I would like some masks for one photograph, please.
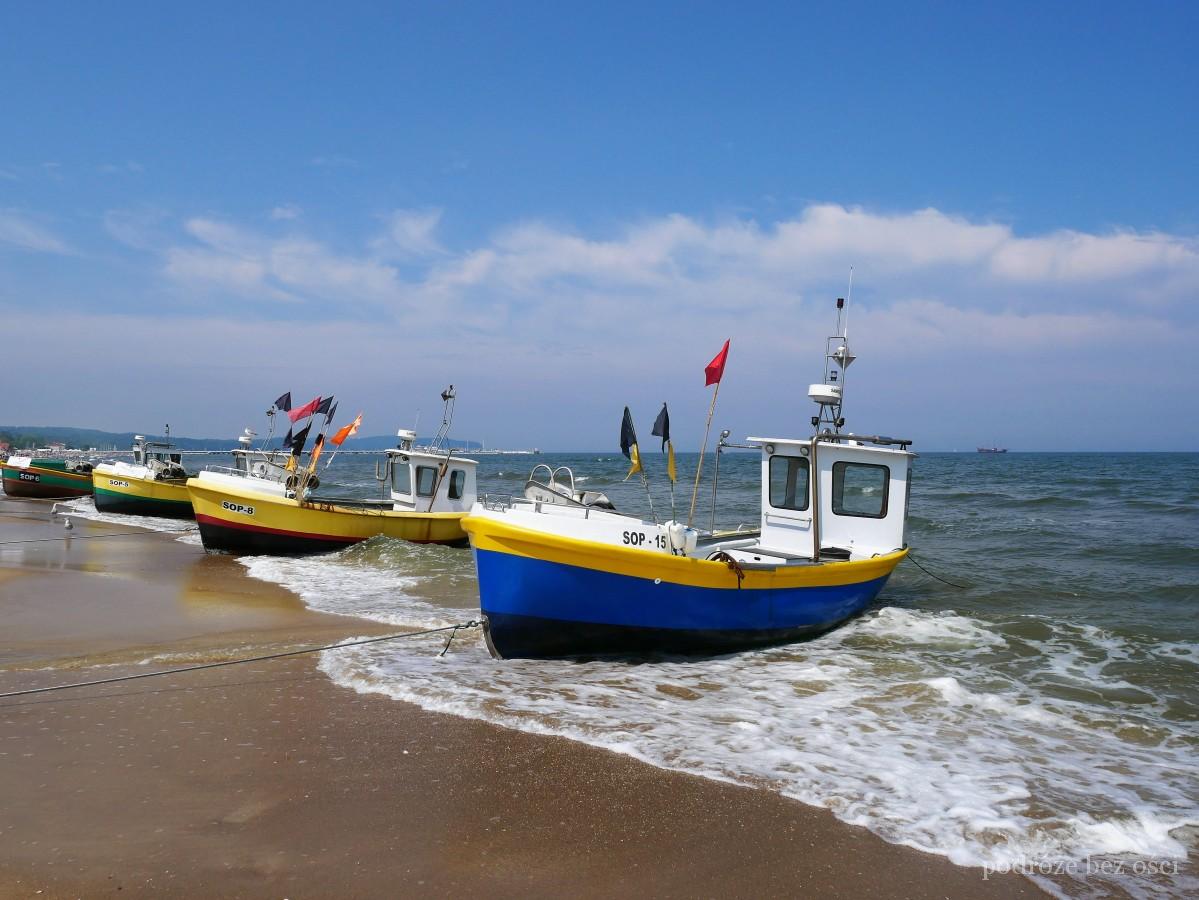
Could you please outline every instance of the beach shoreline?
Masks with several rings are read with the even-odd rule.
[[[45,896],[393,896],[397,894],[581,895],[887,897],[1041,897],[1033,883],[1017,875],[995,876],[895,844],[776,793],[664,770],[607,750],[452,716],[336,685],[318,671],[316,656],[302,656],[0,701],[0,832],[6,849],[0,862],[0,896]],[[93,537],[129,528],[78,521],[68,547],[47,505],[0,499],[0,541],[29,540],[37,544],[0,544],[0,612],[11,625],[0,651],[0,692],[142,671],[148,658],[156,669],[391,632],[377,622],[312,612],[287,590],[250,578],[233,558],[209,556],[170,535]]]

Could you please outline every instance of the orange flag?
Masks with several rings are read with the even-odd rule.
[[[343,427],[334,435],[330,438],[330,442],[334,445],[340,447],[347,438],[357,433],[362,420],[361,412],[351,423]]]

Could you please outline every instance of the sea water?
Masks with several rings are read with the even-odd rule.
[[[461,633],[443,657],[444,636],[325,652],[319,665],[336,682],[436,710],[604,747],[662,767],[761,788],[821,807],[890,841],[995,871],[1024,871],[1053,893],[1071,897],[1196,895],[1193,861],[1199,841],[1199,454],[924,454],[916,461],[909,534],[912,553],[868,612],[834,632],[808,642],[705,659],[558,661],[492,660],[476,632]],[[376,539],[331,555],[294,559],[250,556],[241,560],[252,576],[287,586],[313,608],[411,628],[449,625],[478,616],[478,592],[469,551]],[[484,457],[479,468],[480,492],[519,495],[533,463],[570,466],[579,487],[606,492],[623,511],[669,518],[673,507],[661,457],[646,450],[651,496],[618,453]],[[757,520],[759,461],[754,454],[726,453],[720,459],[719,495],[712,513],[713,456],[707,456],[694,516],[698,524],[732,527]],[[379,497],[372,457],[341,456],[325,475],[321,493]],[[681,455],[673,515],[688,517],[696,455]]]

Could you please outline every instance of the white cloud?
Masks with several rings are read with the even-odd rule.
[[[46,229],[31,220],[15,209],[0,209],[0,244],[8,244],[23,250],[46,253],[65,254],[70,252],[65,243]]]
[[[271,300],[295,300],[304,298],[326,302],[331,313],[346,305],[363,302],[388,304],[400,300],[405,292],[395,269],[374,259],[339,255],[318,242],[298,237],[268,238],[230,224],[207,218],[194,218],[185,223],[185,231],[197,240],[199,246],[173,247],[166,252],[164,272],[170,278],[185,285],[222,287],[240,295]]]
[[[1119,233],[1108,235],[1089,235],[1068,230],[1038,238],[1024,239],[1011,237],[991,256],[991,268],[998,276],[1021,282],[1055,281],[1060,282],[1092,282],[1169,272],[1186,272],[1199,276],[1199,242],[1157,233]]]
[[[286,221],[299,219],[302,215],[302,210],[297,204],[285,204],[272,208],[270,215],[271,219],[279,221]]]
[[[385,233],[371,242],[372,248],[381,255],[390,257],[414,259],[442,255],[446,252],[435,236],[442,217],[441,209],[428,210],[397,210],[387,218]]]
[[[1119,329],[1137,327],[1128,310],[1134,307],[1194,319],[1185,301],[1199,291],[1199,256],[1194,239],[1163,234],[1057,232],[1038,236],[1016,236],[1008,225],[973,222],[932,209],[886,214],[820,203],[792,218],[767,224],[737,218],[708,223],[680,215],[641,220],[597,237],[541,222],[515,222],[479,245],[451,252],[438,237],[441,210],[397,210],[386,219],[387,229],[358,252],[344,252],[302,235],[275,237],[211,218],[197,217],[184,224],[194,243],[167,251],[165,273],[179,284],[224,288],[247,298],[306,300],[326,320],[353,312],[456,332],[552,327],[558,341],[584,348],[594,341],[637,342],[628,325],[650,334],[694,332],[710,336],[734,329],[751,329],[767,342],[799,323],[802,305],[841,293],[850,264],[858,267],[859,308],[906,310],[916,323],[928,319],[915,301],[939,303],[940,328],[956,327],[962,340],[984,343],[996,334],[1034,342],[1049,332],[1071,341],[1100,341]]]

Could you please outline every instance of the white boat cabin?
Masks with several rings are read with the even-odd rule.
[[[796,554],[812,560],[868,557],[904,547],[912,454],[905,449],[876,445],[891,439],[845,435],[834,441],[824,434],[805,440],[750,437],[749,442],[761,446],[761,512],[760,535],[754,550],[762,557],[779,550],[783,558]]]
[[[294,486],[297,478],[295,470],[288,467],[290,453],[276,450],[268,451],[253,449],[252,445],[255,433],[248,427],[238,439],[238,447],[231,451],[233,458],[233,466],[208,466],[196,476],[200,481],[213,485],[248,490],[270,497],[294,496]],[[308,483],[309,491],[319,485],[319,479],[314,475]]]
[[[415,432],[407,429],[398,431],[399,446],[387,450],[385,468],[376,471],[377,479],[388,486],[394,511],[419,512],[467,512],[474,503],[477,495],[476,460],[454,455],[452,451],[436,452],[414,448]]]
[[[856,358],[849,350],[843,300],[838,300],[837,332],[827,339],[824,380],[809,387],[809,397],[818,405],[818,414],[810,419],[815,432],[808,438],[749,438],[747,447],[761,450],[761,510],[758,528],[743,526],[732,532],[702,532],[682,522],[657,523],[615,512],[605,497],[576,490],[570,469],[538,466],[530,475],[523,498],[484,498],[472,514],[503,521],[517,527],[572,539],[703,559],[717,559],[746,568],[777,568],[866,559],[904,549],[912,459],[909,440],[844,433],[843,403],[845,372]]]
[[[159,481],[183,481],[189,476],[181,464],[182,456],[171,443],[148,440],[142,435],[135,435],[131,450],[133,458],[131,463],[117,461],[99,464],[95,470],[102,474],[130,478]]]

